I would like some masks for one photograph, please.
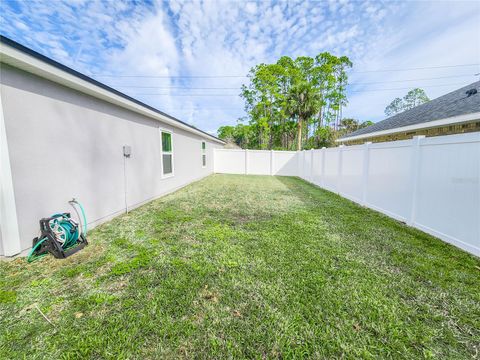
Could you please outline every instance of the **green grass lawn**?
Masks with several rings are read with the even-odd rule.
[[[61,358],[129,359],[134,358],[419,358],[462,359],[480,357],[480,260],[417,230],[295,178],[252,176],[214,175],[102,225],[89,234],[90,246],[64,261],[49,257],[28,265],[23,258],[0,263],[0,358],[54,359]],[[41,315],[40,308],[52,324]]]

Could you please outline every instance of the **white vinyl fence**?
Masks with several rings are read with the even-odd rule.
[[[239,174],[264,175],[298,176],[298,159],[297,152],[293,151],[278,151],[256,150],[247,150],[215,149],[214,160],[214,172],[218,173]]]
[[[480,257],[480,133],[472,133],[428,138],[419,137],[409,140],[302,151],[298,152],[219,149],[215,151],[215,162],[214,171],[220,173],[298,176],[320,187],[324,188],[367,207],[374,209],[433,235]]]

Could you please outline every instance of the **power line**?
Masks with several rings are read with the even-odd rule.
[[[223,97],[240,96],[237,94],[180,94],[158,93],[137,93],[134,95],[149,96],[165,96],[194,97],[209,97],[207,96],[214,97]],[[376,89],[356,90],[352,90],[349,92],[361,93],[366,92],[389,91],[400,90],[404,90],[411,89],[411,87],[401,87],[403,88],[398,88]],[[453,86],[460,85],[464,85],[464,83],[457,83],[453,84],[449,84],[433,85],[421,86],[426,88],[435,87]]]
[[[246,75],[178,75],[174,76],[160,75],[129,75],[107,74],[93,74],[90,76],[99,77],[129,78],[244,78],[249,77]],[[448,65],[425,67],[421,67],[398,69],[379,69],[375,70],[355,71],[350,72],[352,73],[361,73],[384,72],[406,71],[417,70],[435,69],[444,68],[463,67],[476,66],[480,65],[480,63],[472,63],[470,64],[464,64]]]
[[[354,73],[361,73],[382,72],[388,72],[403,71],[420,70],[433,69],[444,68],[461,67],[476,66],[480,65],[479,63],[473,63],[471,64],[467,64],[447,65],[442,66],[422,67],[411,68],[399,69],[393,69],[375,70],[357,71],[352,72]]]
[[[411,79],[399,80],[383,81],[377,82],[357,83],[352,83],[347,85],[368,85],[372,84],[393,83],[405,82],[416,81],[434,80],[441,79],[454,78],[465,77],[471,77],[476,76],[473,74],[466,74],[462,75],[456,75],[439,77],[425,78]]]
[[[192,96],[199,97],[207,96],[215,97],[234,96],[240,96],[237,94],[178,94],[160,93],[137,93],[133,95],[139,95],[144,96],[148,95],[163,96],[173,96],[188,97]]]
[[[168,112],[173,111],[195,111],[200,112],[198,111],[213,110],[220,110],[218,111],[225,110],[244,110],[242,106],[243,105],[236,106],[238,107],[226,106],[207,107],[196,105],[192,105],[196,107],[185,107],[187,106],[176,107],[162,106],[161,109]],[[369,102],[369,105],[376,105],[380,106],[386,104],[383,102],[377,102],[373,103]]]
[[[381,89],[377,89],[355,90],[350,90],[350,92],[356,92],[360,93],[367,92],[386,91],[401,90],[408,90],[413,88],[411,87],[404,87],[400,88]],[[466,85],[463,83],[457,83],[453,84],[448,84],[434,85],[430,85],[420,86],[423,88],[440,87],[451,86]]]
[[[164,78],[168,79],[173,78],[245,78],[249,76],[244,75],[182,75],[174,76],[152,75],[125,75],[103,74],[94,74],[90,76],[99,77],[103,77],[126,78]]]
[[[113,85],[115,86],[123,88],[153,89],[166,90],[172,89],[187,90],[239,90],[241,87],[189,87],[173,86],[169,87],[157,86],[148,86],[126,85]],[[427,78],[409,79],[401,80],[381,81],[377,82],[357,83],[352,83],[346,85],[348,86],[370,85],[373,84],[393,83],[406,82],[417,81],[434,80],[451,78],[468,77],[476,76],[473,74],[464,74],[462,75],[457,75],[438,77]]]
[[[238,90],[241,88],[239,87],[178,87],[172,86],[174,87],[145,86],[141,86],[131,85],[133,86],[125,85],[113,85],[115,86],[125,88],[135,88],[154,89],[158,89],[162,90],[175,89],[196,90]]]

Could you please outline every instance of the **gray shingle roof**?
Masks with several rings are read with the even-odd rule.
[[[471,84],[411,109],[395,115],[365,128],[358,130],[346,135],[341,139],[346,139],[351,137],[412,125],[415,125],[437,120],[444,119],[455,116],[473,113],[480,112],[480,80]],[[466,91],[471,89],[477,89],[477,93],[468,97]]]

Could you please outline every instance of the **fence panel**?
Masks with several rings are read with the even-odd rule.
[[[217,173],[240,174],[245,174],[245,150],[216,149],[214,151],[214,171]]]
[[[320,150],[314,150],[313,154],[312,175],[311,182],[319,186],[322,186],[323,168],[323,156],[325,148]]]
[[[340,158],[340,153],[339,148],[329,148],[324,150],[325,154],[324,162],[323,187],[333,192],[337,192],[338,179],[339,171],[339,166],[338,166]]]
[[[297,151],[298,163],[298,169],[297,176],[299,176],[301,178],[305,179],[304,175],[305,159],[305,151],[299,151],[298,153]]]
[[[271,169],[270,170],[271,155],[270,151],[248,150],[248,166],[247,173],[257,175],[270,175]]]
[[[401,144],[387,143],[371,144],[369,151],[369,161],[367,183],[366,205],[371,207],[397,219],[407,221],[411,205],[411,197],[413,158],[412,146],[413,140],[395,142]]]
[[[291,151],[273,151],[273,175],[290,176],[298,176],[298,159],[297,152]]]
[[[479,181],[480,167],[480,133],[468,134],[437,138],[424,138],[420,144],[420,162],[413,225],[436,236],[472,251],[480,249],[480,185]]]
[[[303,174],[303,178],[308,181],[311,181],[312,165],[312,150],[307,150],[309,151],[304,151],[304,159]]]
[[[343,196],[358,202],[361,202],[363,193],[364,149],[362,145],[355,145],[357,146],[346,147],[342,149],[341,176],[339,187]]]

